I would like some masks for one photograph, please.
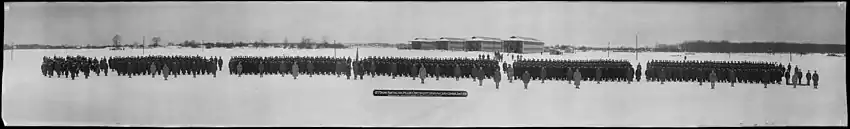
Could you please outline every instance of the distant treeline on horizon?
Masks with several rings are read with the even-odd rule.
[[[661,49],[664,50],[686,52],[698,52],[721,53],[846,53],[846,45],[834,44],[824,44],[802,43],[780,42],[740,42],[718,41],[706,41],[699,40],[695,41],[688,41],[678,44],[678,49]]]
[[[846,53],[846,45],[836,44],[790,43],[792,42],[740,42],[718,41],[709,41],[698,40],[694,41],[686,41],[678,44],[668,45],[663,44],[650,48],[643,47],[638,49],[641,51],[666,52],[696,52],[719,53]],[[199,43],[190,41],[177,44],[168,44],[168,46],[175,46],[195,48],[222,48],[245,47],[272,47],[311,48],[314,46],[317,48],[348,48],[342,44],[314,43],[262,43],[258,42],[252,43]],[[110,45],[84,46],[54,45],[26,44],[17,44],[17,49],[100,49],[116,46]],[[368,43],[364,44],[359,44],[354,46],[370,46],[393,47],[403,47],[404,44],[376,43]],[[577,50],[607,50],[610,48],[604,47],[586,47],[582,46],[573,48]],[[609,50],[622,51],[634,51],[636,48],[628,47],[616,47]],[[135,45],[123,44],[118,47],[142,47],[142,45]],[[145,47],[163,47],[158,44],[150,44]],[[4,51],[13,47],[4,43]]]

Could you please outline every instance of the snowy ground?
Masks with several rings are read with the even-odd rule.
[[[552,81],[542,84],[538,81],[530,83],[530,91],[522,91],[522,84],[502,82],[502,89],[496,91],[492,80],[486,80],[482,88],[470,79],[458,81],[451,79],[427,79],[426,84],[420,84],[410,78],[368,77],[364,80],[348,80],[331,76],[302,77],[297,80],[278,76],[245,76],[238,78],[221,71],[218,78],[182,76],[169,81],[141,76],[130,79],[122,76],[95,77],[79,80],[48,78],[39,74],[40,57],[57,55],[112,56],[142,55],[142,50],[112,51],[104,50],[16,50],[13,57],[11,51],[4,51],[2,115],[7,125],[118,125],[141,126],[732,126],[773,125],[834,125],[847,126],[846,58],[815,54],[802,56],[794,55],[792,63],[804,70],[818,70],[821,76],[820,89],[772,85],[767,90],[758,84],[741,84],[733,88],[721,83],[715,90],[692,83],[668,83],[663,85],[653,82],[640,82],[629,84],[622,82],[585,83],[579,91],[564,82]],[[308,50],[253,49],[165,49],[145,50],[145,54],[223,56],[226,62],[232,55],[274,56],[278,55],[334,56],[334,49]],[[600,58],[627,59],[634,63],[655,59],[683,59],[672,55],[683,53],[641,53],[636,62],[634,53],[617,53],[595,52],[580,52],[555,55],[525,54],[526,58],[596,59]],[[373,89],[457,89],[469,91],[469,97],[463,98],[374,97],[370,94]],[[362,48],[359,56],[477,56],[480,52],[458,52],[416,51],[379,48]],[[716,54],[698,53],[687,57],[691,60],[757,60],[789,63],[789,55],[745,54]],[[354,56],[355,49],[336,50],[336,56]]]

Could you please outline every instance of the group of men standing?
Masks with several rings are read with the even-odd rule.
[[[90,57],[76,56],[66,56],[65,58],[59,57],[54,57],[50,58],[45,56],[41,66],[42,74],[47,77],[52,78],[55,74],[59,78],[64,74],[66,79],[70,77],[73,80],[78,77],[79,77],[79,73],[83,73],[84,76],[87,80],[91,72],[94,72],[98,77],[102,71],[106,77],[109,68],[105,58],[98,59]]]
[[[481,80],[485,78],[491,78],[496,75],[493,71],[498,71],[498,63],[496,60],[463,58],[443,58],[423,57],[419,58],[413,57],[367,57],[361,61],[369,68],[367,72],[373,75],[380,75],[391,76],[394,78],[397,76],[404,76],[411,77],[414,81],[418,76],[423,84],[426,77],[432,77],[438,80],[442,77],[445,78],[455,78],[456,80],[460,80],[460,78],[471,78]]]
[[[280,56],[270,57],[248,56],[237,56],[230,59],[229,64],[230,74],[234,74],[240,77],[244,74],[249,75],[259,75],[261,78],[264,75],[280,74],[283,78],[286,74],[291,74],[295,80],[299,74],[305,74],[311,77],[315,74],[326,75],[337,75],[337,78],[344,74],[349,80],[351,76],[351,59],[349,58],[326,57],[294,56]]]
[[[658,81],[662,84],[669,81],[682,82],[699,82],[699,86],[704,82],[710,82],[713,90],[715,83],[729,83],[733,88],[735,83],[750,83],[763,84],[765,89],[770,84],[780,84],[782,80],[783,75],[785,75],[787,84],[791,69],[790,63],[786,72],[783,66],[777,63],[769,62],[737,61],[697,61],[691,60],[687,61],[653,60],[647,63],[647,68],[646,73],[648,81]],[[802,74],[798,68],[795,75],[792,81],[797,81],[802,78]],[[793,84],[800,84],[799,81]]]
[[[168,80],[169,75],[175,78],[179,75],[192,75],[194,79],[198,75],[212,75],[216,78],[216,73],[221,70],[221,63],[224,61],[219,57],[186,56],[178,55],[173,56],[155,55],[149,56],[137,56],[115,57],[111,57],[108,60],[110,67],[117,72],[119,76],[128,76],[128,78],[132,78],[132,76],[149,75],[153,78],[157,75],[163,75],[164,80]]]
[[[807,70],[807,73],[804,75],[799,67],[795,66],[792,71],[791,65],[790,62],[787,66],[787,70],[786,70],[781,66],[780,65],[780,70],[784,71],[784,73],[785,81],[786,85],[793,85],[794,89],[795,87],[796,89],[797,85],[812,85],[812,80],[813,82],[813,86],[816,90],[817,89],[819,78],[817,71],[815,71],[812,75],[811,71]],[[801,80],[805,77],[807,83],[803,84]]]
[[[597,81],[598,84],[601,81],[625,81],[630,83],[632,81],[635,70],[629,62],[624,60],[612,60],[608,59],[598,60],[563,60],[541,59],[521,59],[513,63],[514,71],[521,71],[522,73],[518,72],[508,75],[512,78],[522,78],[525,82],[524,71],[529,73],[527,80],[541,80],[541,83],[545,83],[545,80],[565,80],[571,83],[573,81]],[[577,74],[583,75],[585,76],[574,76]]]

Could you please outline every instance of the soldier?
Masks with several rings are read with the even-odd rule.
[[[435,72],[434,73],[435,80],[439,81],[439,79],[441,75],[440,73],[442,72],[441,69],[442,68],[438,65],[434,65]]]
[[[764,88],[767,88],[767,86],[770,81],[768,80],[770,80],[769,76],[770,78],[770,73],[766,70],[761,70],[762,74],[763,74],[762,77],[762,83],[764,84]]]
[[[540,72],[541,70],[540,74],[541,72],[540,77],[541,83],[545,83],[546,78],[547,80],[547,76],[546,67],[545,66],[543,67],[541,67]]]
[[[485,77],[485,70],[484,72],[483,67],[478,67],[476,68],[477,70],[475,71],[478,71],[476,76],[474,77],[477,77],[479,84],[479,86],[483,86],[483,80]]]
[[[369,61],[369,70],[371,74],[372,78],[375,78],[376,71],[376,67],[377,67],[375,62],[373,61]],[[439,80],[439,78],[436,79]],[[362,76],[361,79],[362,81]]]
[[[572,76],[573,78],[574,84],[576,89],[580,89],[580,87],[579,87],[581,83],[580,83],[582,80],[582,76],[579,70],[575,70]]]
[[[82,72],[84,73],[85,79],[88,79],[90,71],[89,70],[90,67],[88,67],[88,63],[86,62],[82,62],[78,63],[81,64],[77,67],[80,67]]]
[[[279,66],[279,74],[281,74],[281,77],[285,77],[285,73],[286,75],[289,67],[286,67],[285,61],[280,61]]]
[[[193,78],[196,78],[196,76],[198,73],[197,66],[199,63],[195,60],[191,60],[189,64],[189,70],[188,68],[189,72],[193,75]]]
[[[784,75],[786,84],[789,84],[790,72],[791,74],[790,67],[790,63],[787,72],[786,70]]]
[[[208,64],[207,67],[208,70],[213,76],[215,79],[217,76],[217,68],[215,64],[217,63],[213,60],[209,60],[207,64]]]
[[[461,67],[460,65],[456,63],[455,66],[454,71],[454,75],[456,79],[456,81],[459,81],[459,79],[462,74],[461,75],[461,70],[460,66]]]
[[[497,91],[499,89],[501,78],[501,72],[498,70],[494,70],[493,79],[495,83]]]
[[[568,82],[568,84],[572,84],[574,80],[573,76],[574,74],[573,69],[568,67],[567,70],[566,75],[566,79]]]
[[[817,89],[819,78],[819,76],[816,70],[812,76],[813,83],[814,89]]]
[[[509,79],[509,83],[512,83],[512,80],[514,80],[514,68],[512,66],[508,66],[506,72],[507,72],[507,76],[506,77],[508,81]]]
[[[298,62],[293,62],[291,70],[290,74],[291,73],[294,79],[297,79],[299,69],[298,64]]]
[[[237,67],[236,65],[236,70],[238,77],[241,77],[242,73],[243,74],[242,70],[243,72],[243,67],[242,62],[238,62]]]
[[[422,65],[421,66],[418,73],[419,73],[419,77],[421,81],[421,84],[424,84],[424,80],[426,76],[427,72],[425,67],[426,66]]]
[[[633,71],[634,73],[633,69],[634,70],[632,67],[628,67],[626,73],[626,78],[627,84],[630,84],[632,81],[633,75],[634,77]]]
[[[807,70],[807,73],[805,75],[807,81],[806,85],[810,85],[811,78],[812,76],[811,75],[811,71],[809,70]]]
[[[531,77],[530,76],[529,72],[527,71],[525,71],[522,76],[522,78],[521,78],[524,84],[524,88],[527,92],[528,87],[528,83],[529,83]]]
[[[168,76],[171,71],[169,67],[167,66],[169,65],[163,65],[162,72],[163,70],[162,74],[164,78],[164,80],[168,81],[166,80],[168,80]]]
[[[798,79],[799,73],[795,72],[793,76],[792,74],[792,80],[793,88],[797,88],[796,87],[799,83],[798,84],[799,80],[799,77]]]
[[[307,62],[307,72],[309,77],[312,77],[315,67],[312,61],[312,60],[308,61]]]
[[[642,69],[640,62],[638,62],[636,71],[634,72],[635,74],[635,78],[637,82],[640,82],[641,78],[641,73],[643,72]]]
[[[657,73],[658,77],[657,81],[658,79],[660,82],[660,84],[664,84],[664,83],[666,80],[666,75],[667,75],[664,68],[662,67],[663,68],[659,68],[659,72]]]
[[[156,72],[156,67],[155,63],[150,63],[150,64],[149,68],[150,66],[149,71],[151,74],[152,78],[155,78],[155,74],[152,74]]]
[[[259,64],[257,65],[260,77],[261,79],[265,73],[263,72],[265,72],[264,69],[265,68],[264,65],[265,65],[264,62],[266,61],[259,61]]]
[[[710,72],[709,76],[711,87],[711,89],[714,89],[715,85],[715,83],[717,80],[717,76],[714,70],[711,70],[711,74]]]
[[[390,72],[392,75],[392,79],[395,79],[398,73],[398,67],[396,62],[390,62]]]
[[[124,74],[128,75],[128,78],[132,78],[132,72],[136,71],[135,70],[134,67],[135,69],[135,65],[133,61],[127,60],[127,70],[126,68],[127,73]]]
[[[729,77],[727,78],[729,81],[730,85],[732,85],[732,87],[735,87],[735,82],[739,81],[734,79],[736,79],[735,72],[735,70],[733,69],[727,69],[728,72],[729,70]]]
[[[595,78],[596,76],[595,81],[598,83],[596,84],[600,84],[602,73],[601,67],[597,67],[596,69],[596,73]]]
[[[347,79],[351,80],[350,79],[351,75],[351,69],[350,62],[351,64],[350,60],[347,60],[342,63],[344,63],[343,66],[344,70],[343,68],[344,72],[342,72],[346,75]]]

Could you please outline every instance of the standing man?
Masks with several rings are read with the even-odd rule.
[[[409,68],[411,68],[411,72],[410,75],[413,79],[414,81],[415,79],[418,74],[417,72],[419,71],[417,64],[413,63],[410,65],[413,66]]]
[[[501,78],[501,72],[500,74],[499,70],[494,70],[493,80],[494,80],[496,87],[497,91],[499,89]]]
[[[522,78],[521,78],[524,84],[524,88],[527,92],[528,86],[528,84],[530,80],[530,75],[528,71],[525,71],[522,76]]]
[[[770,81],[770,73],[766,70],[761,70],[762,74],[762,82],[764,86],[764,88],[767,88],[767,86]]]
[[[509,79],[509,83],[512,83],[512,79],[513,81],[515,76],[513,75],[515,74],[514,72],[514,68],[512,66],[508,66],[506,71],[507,73],[506,77],[507,79],[508,81]]]
[[[786,85],[789,84],[790,72],[791,74],[790,67],[790,63],[787,72],[786,70],[784,75],[785,79]]]
[[[369,69],[369,70],[371,74],[372,78],[375,78],[375,74],[377,74],[376,69],[377,66],[376,65],[375,61],[369,61],[370,64],[368,65],[370,66]],[[362,81],[362,77],[361,75],[361,79]]]
[[[209,71],[213,76],[215,79],[217,76],[217,68],[215,64],[217,63],[213,60],[209,60],[207,64],[208,64],[207,67],[207,68]]]
[[[281,77],[285,77],[285,74],[287,74],[288,67],[286,67],[286,62],[284,61],[280,61],[279,66],[279,74],[281,74]]]
[[[630,84],[632,81],[634,74],[633,75],[634,70],[633,72],[634,69],[632,67],[628,67],[626,73],[626,78],[627,84]]]
[[[168,81],[166,80],[168,80],[168,76],[171,71],[169,67],[167,66],[169,65],[163,65],[162,72],[162,73],[164,80]]]
[[[309,74],[309,78],[310,76],[311,78],[314,73],[315,66],[314,65],[312,61],[313,60],[311,60],[307,62],[307,73]]]
[[[421,80],[421,84],[424,84],[424,80],[426,76],[427,72],[425,66],[426,65],[420,65],[420,68],[418,72],[420,80]]]
[[[731,87],[734,87],[734,84],[737,82],[736,77],[735,70],[733,69],[729,69],[727,70],[729,73],[729,77],[727,78],[731,85]]]
[[[666,75],[667,75],[665,71],[665,68],[661,67],[663,68],[659,68],[659,71],[657,75],[658,75],[658,80],[660,80],[660,84],[664,84],[664,83],[666,80]]]
[[[483,71],[483,67],[480,67],[476,68],[477,70],[478,71],[476,76],[478,80],[479,84],[479,86],[483,86],[483,80],[485,76],[485,72]]]
[[[545,83],[545,81],[547,78],[547,73],[546,68],[544,65],[542,68],[541,66],[540,72],[541,70],[540,74],[541,72],[540,77],[541,83]]]
[[[634,72],[635,74],[635,78],[637,82],[640,82],[641,78],[641,73],[643,72],[641,66],[640,62],[638,62],[636,71]]]
[[[595,81],[597,81],[597,84],[600,84],[602,73],[601,67],[597,67],[596,70],[596,76],[595,74],[596,78]]]
[[[155,62],[151,62],[153,63],[150,63],[149,73],[150,72],[152,76],[152,78],[155,78],[155,74],[152,73],[155,73],[157,69],[156,68]]]
[[[243,67],[242,62],[238,62],[237,67],[236,65],[236,69],[238,77],[242,77],[241,76],[243,73]]]
[[[812,76],[813,84],[813,85],[815,89],[817,89],[819,78],[819,76],[816,70]]]
[[[715,87],[715,83],[717,80],[717,76],[714,70],[711,70],[711,74],[710,72],[709,77],[711,85],[711,89],[714,89]]]
[[[439,81],[439,79],[441,75],[440,73],[442,72],[441,69],[440,65],[435,64],[434,67],[435,71],[434,69],[435,72],[434,73],[435,80]]]
[[[128,59],[127,64],[127,69],[128,67],[127,72],[128,78],[132,78],[133,72],[135,72],[134,66],[134,64],[135,66],[134,61],[131,61],[134,59]]]
[[[460,65],[456,63],[455,66],[454,70],[454,74],[457,82],[458,80],[459,82],[459,79],[461,75],[461,70]]]
[[[291,73],[294,79],[297,79],[299,69],[297,60],[296,62],[293,62],[291,70],[290,74]]]
[[[568,82],[568,84],[572,84],[574,80],[574,76],[573,78],[574,73],[572,69],[573,68],[568,67],[566,68],[567,70],[566,75],[566,79]]]
[[[398,67],[396,62],[390,62],[390,72],[392,75],[391,74],[393,80],[394,79],[395,79],[398,73],[397,68]]]
[[[809,70],[808,69],[806,75],[805,73],[806,80],[807,78],[807,82],[806,85],[810,85],[811,78],[812,76],[811,75],[811,71]]]
[[[574,71],[573,75],[572,75],[575,86],[576,89],[580,89],[580,84],[582,83],[580,83],[582,80],[582,76],[579,70],[575,70],[577,71]]]

